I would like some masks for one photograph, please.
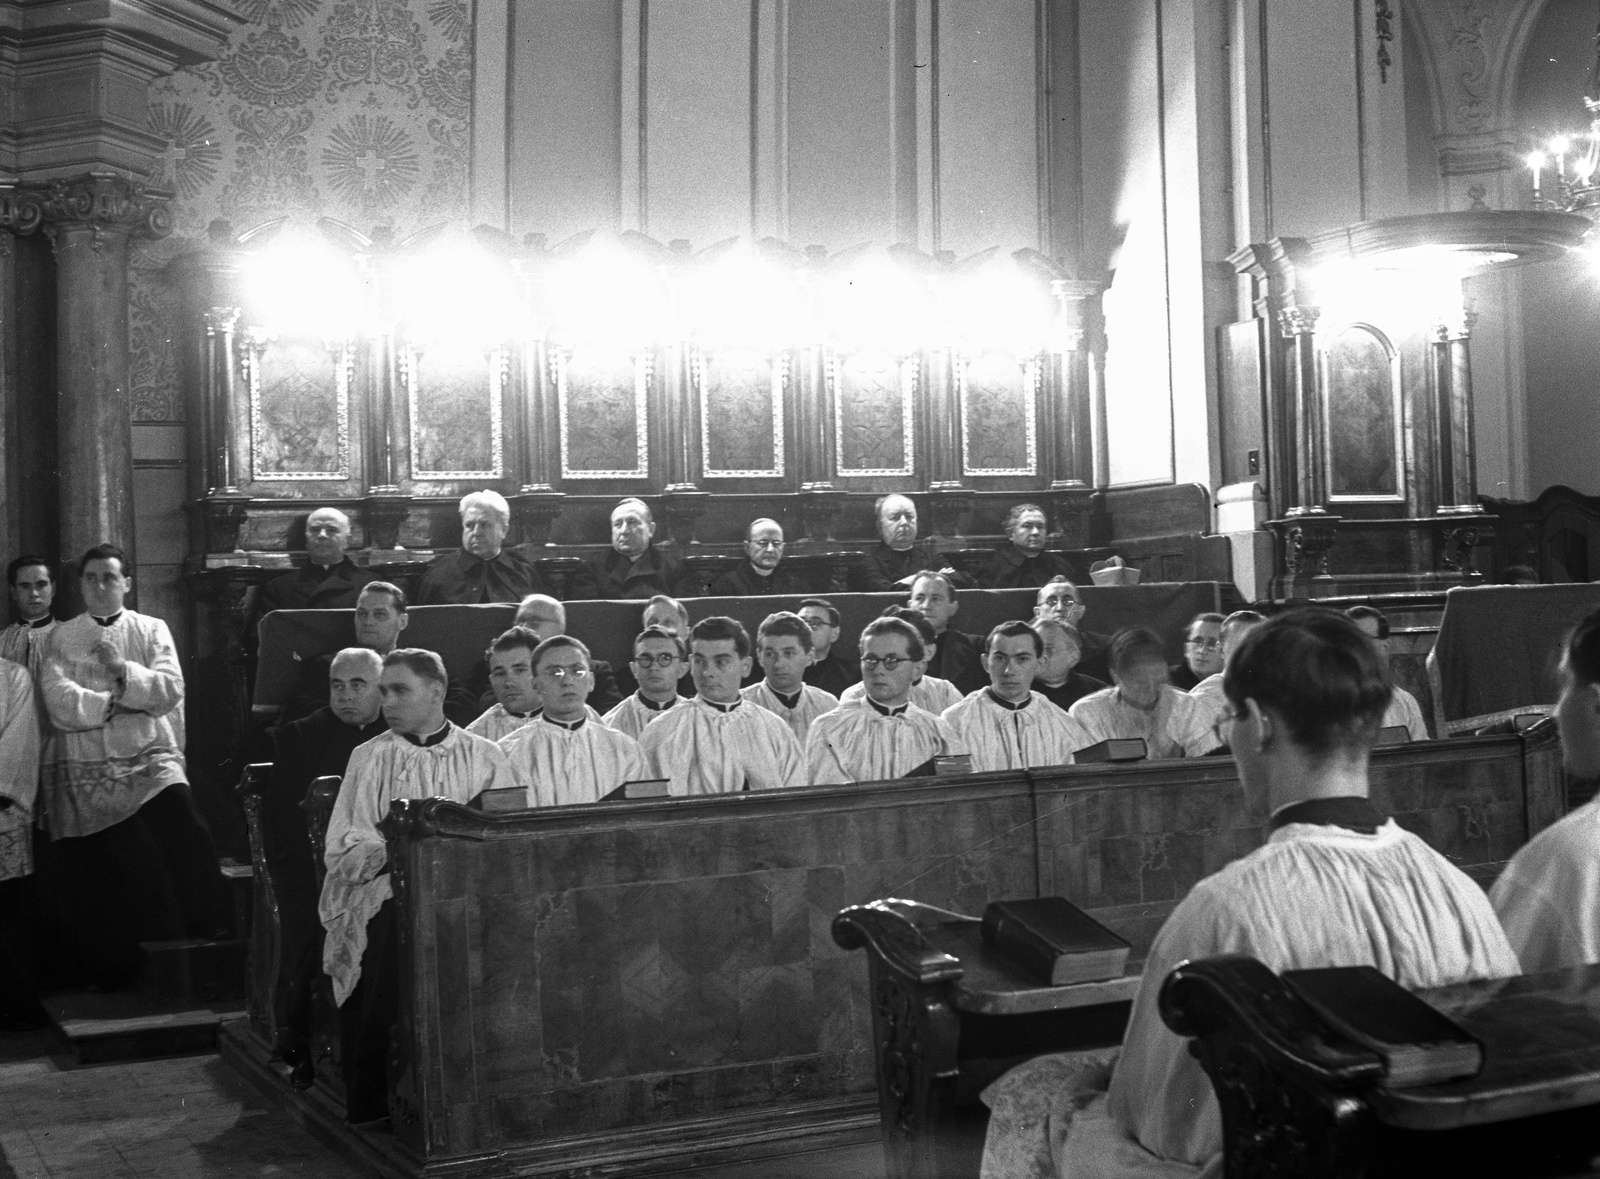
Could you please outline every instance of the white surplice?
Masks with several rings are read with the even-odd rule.
[[[866,697],[844,700],[838,708],[812,722],[806,745],[806,766],[811,784],[833,784],[887,780],[902,777],[935,756],[966,753],[967,748],[943,719],[911,702],[888,712]]]
[[[961,701],[962,693],[949,681],[938,677],[926,675],[912,686],[909,695],[910,703],[937,716],[942,714],[945,710]],[[849,702],[867,698],[865,682],[858,681],[845,690],[841,697],[841,702]]]
[[[14,623],[0,631],[0,658],[23,665],[28,668],[37,683],[48,647],[50,637],[59,624],[52,616],[38,626],[23,622]]]
[[[184,753],[184,677],[170,632],[163,620],[124,609],[109,626],[102,627],[92,616],[83,613],[54,629],[40,678],[40,694],[52,728],[43,753],[41,786],[48,829],[56,839],[98,833],[132,815],[149,799],[172,783],[187,781]],[[111,639],[126,662],[121,685],[91,653],[103,634]]]
[[[1425,719],[1418,701],[1405,689],[1395,685],[1392,690],[1393,694],[1382,722],[1383,727],[1405,727],[1412,741],[1428,740],[1429,736]]]
[[[467,732],[497,743],[530,722],[538,716],[537,712],[522,715],[511,714],[498,702],[465,726]]]
[[[0,881],[29,875],[33,871],[32,831],[39,786],[40,735],[32,676],[26,667],[14,662],[0,661],[0,796],[9,802],[0,811]]]
[[[378,827],[394,800],[440,797],[465,804],[484,790],[522,786],[498,745],[451,724],[443,741],[423,748],[390,729],[353,750],[330,818],[325,845],[327,874],[319,901],[319,915],[326,932],[323,967],[333,981],[335,1004],[342,1005],[359,980],[367,924],[392,894],[389,874],[381,872],[387,862],[386,842]]]
[[[1188,1041],[1167,1029],[1156,1007],[1161,984],[1180,962],[1222,954],[1248,954],[1277,972],[1326,966],[1370,965],[1411,989],[1518,974],[1518,963],[1480,886],[1425,843],[1390,820],[1370,835],[1335,826],[1289,823],[1272,833],[1267,844],[1197,884],[1164,924],[1151,948],[1107,1097],[1093,1101],[1072,1119],[1066,1141],[1052,1144],[1057,1173],[1074,1179],[1221,1174],[1222,1118],[1210,1081],[1188,1049]]]
[[[1074,751],[1093,744],[1082,725],[1035,690],[1026,704],[1014,709],[997,702],[990,689],[980,689],[943,713],[941,717],[970,752],[973,772],[982,772],[1072,764]]]
[[[741,700],[731,706],[718,706],[698,696],[675,706],[648,724],[638,740],[649,777],[669,779],[671,795],[705,795],[806,785],[800,747],[789,727],[769,711]]]
[[[1153,759],[1203,755],[1220,744],[1212,727],[1213,717],[1190,695],[1169,685],[1163,685],[1156,705],[1147,711],[1127,703],[1117,687],[1100,690],[1074,703],[1069,714],[1083,726],[1091,744],[1115,738],[1141,738],[1146,741],[1148,756]]]
[[[526,785],[529,807],[551,807],[595,802],[625,782],[644,778],[642,757],[636,741],[592,716],[572,726],[540,716],[498,742],[515,772]]]
[[[839,706],[839,698],[820,688],[803,684],[795,707],[790,709],[766,681],[742,689],[740,694],[743,699],[766,709],[785,722],[803,748],[811,723],[817,718]]]
[[[655,704],[636,692],[625,699],[603,716],[604,723],[637,741],[646,725],[676,705],[683,702],[685,698],[675,695],[661,708],[651,707]]]
[[[1525,972],[1533,973],[1600,962],[1600,798],[1595,798],[1539,833],[1516,853],[1497,878],[1490,892],[1491,901]]]

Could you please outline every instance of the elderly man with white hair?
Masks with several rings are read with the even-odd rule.
[[[574,599],[648,599],[658,595],[674,595],[683,577],[681,562],[674,556],[660,551],[652,543],[657,528],[650,509],[641,499],[629,498],[619,502],[610,515],[612,550],[589,556],[572,577],[570,597]]]
[[[459,504],[462,527],[462,548],[436,557],[423,573],[417,588],[416,605],[516,602],[545,587],[531,559],[502,546],[510,526],[510,507],[502,495],[489,489],[464,495]]]

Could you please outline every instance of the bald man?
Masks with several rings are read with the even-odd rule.
[[[346,554],[351,536],[351,525],[347,516],[336,508],[322,507],[311,512],[306,521],[306,564],[267,582],[259,593],[259,614],[279,609],[332,609],[353,607],[361,588],[376,577],[371,571],[355,566]]]
[[[512,625],[527,627],[534,632],[541,642],[556,636],[567,634],[567,618],[565,606],[555,598],[541,594],[531,594],[521,600]],[[624,697],[611,664],[606,660],[589,659],[591,690],[588,699],[589,705],[602,714],[619,704]]]
[[[875,516],[881,543],[861,558],[852,588],[870,592],[881,592],[908,589],[913,575],[924,569],[944,570],[932,542],[917,543],[918,515],[914,502],[902,495],[890,494],[875,501]]]
[[[793,595],[809,592],[807,587],[794,573],[779,567],[786,547],[783,529],[774,520],[762,518],[750,523],[744,544],[745,560],[735,569],[718,577],[710,586],[710,595],[714,597],[731,596]]]
[[[656,595],[676,593],[683,578],[682,566],[677,558],[656,549],[653,544],[656,527],[650,508],[641,500],[630,498],[622,501],[613,509],[610,519],[612,549],[589,556],[572,576],[570,598],[575,599],[648,599]]]
[[[286,994],[287,1017],[283,1050],[293,1086],[304,1089],[314,1081],[310,1034],[313,989],[321,969],[323,929],[317,913],[318,890],[312,846],[301,805],[314,778],[329,775],[343,777],[352,750],[387,730],[380,712],[381,655],[369,648],[353,647],[336,652],[328,671],[329,704],[277,729],[273,766],[263,798],[262,817],[264,853],[280,908],[283,968],[279,985]]]

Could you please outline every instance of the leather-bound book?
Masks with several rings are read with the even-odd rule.
[[[1111,738],[1073,752],[1074,764],[1134,761],[1147,758],[1147,746],[1142,738]]]
[[[1123,975],[1131,944],[1061,896],[994,902],[986,907],[980,930],[985,941],[1029,970],[1042,982],[1054,986],[1116,978]]]
[[[665,797],[669,795],[670,780],[665,778],[627,781],[604,796],[602,801],[613,801]]]
[[[1417,1086],[1477,1075],[1483,1064],[1483,1045],[1453,1021],[1370,965],[1284,972],[1283,979],[1331,1029],[1376,1053],[1387,1065],[1386,1084],[1393,1089]]]

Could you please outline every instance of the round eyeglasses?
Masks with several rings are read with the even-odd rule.
[[[589,668],[579,665],[572,665],[550,666],[541,667],[538,674],[560,681],[571,679],[581,679],[589,674]]]
[[[643,668],[657,667],[662,668],[669,667],[680,659],[679,655],[668,653],[653,655],[637,655],[633,661],[636,666]]]
[[[913,662],[909,658],[892,655],[884,657],[866,655],[861,657],[860,664],[870,672],[882,666],[884,670],[892,673],[903,663]]]

